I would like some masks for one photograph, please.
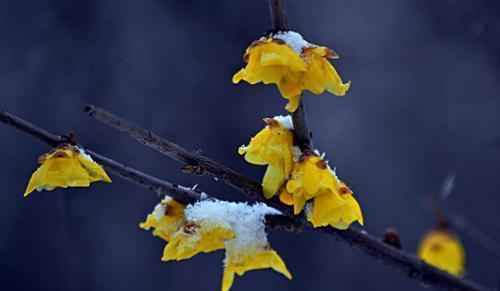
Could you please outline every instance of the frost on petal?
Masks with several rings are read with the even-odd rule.
[[[459,277],[463,277],[465,273],[465,251],[460,241],[456,235],[447,230],[434,230],[425,235],[419,246],[418,253],[419,258],[436,267]]]
[[[29,182],[26,190],[24,196],[28,195],[35,190],[40,191],[46,190],[50,191],[58,187],[62,188],[73,187],[88,187],[92,182],[103,181],[110,183],[112,182],[102,167],[95,162],[79,148],[74,146],[68,145],[56,148],[52,152],[43,155],[39,158],[40,166],[32,175]]]
[[[209,221],[223,225],[228,225],[235,234],[234,238],[225,241],[226,257],[224,263],[225,267],[222,286],[222,290],[229,290],[233,282],[234,274],[242,275],[247,271],[267,268],[271,268],[289,278],[292,278],[283,261],[275,251],[270,248],[265,231],[265,227],[264,223],[265,215],[278,215],[280,212],[263,204],[257,204],[250,206],[245,203],[237,203],[217,201],[202,201],[190,206],[186,210],[186,219],[194,222]]]
[[[201,221],[198,223],[186,221],[173,235],[164,250],[162,261],[179,260],[187,259],[199,253],[203,252],[207,253],[224,248],[224,241],[234,238],[235,234],[228,225],[217,223],[219,222],[207,221]]]
[[[310,47],[314,47],[316,46],[308,42],[298,33],[294,31],[285,31],[283,32],[279,32],[271,35],[271,38],[276,39],[282,40],[283,41],[290,47],[299,55],[302,54],[303,49]]]
[[[163,251],[162,261],[179,260],[187,259],[201,252],[209,252],[224,248],[224,241],[234,237],[234,233],[227,224],[222,224],[217,221],[209,220],[194,222],[185,219],[185,210],[186,206],[167,196],[157,205],[152,213],[147,218],[145,222],[140,224],[140,227],[146,230],[154,227],[153,235],[158,236],[168,242]]]

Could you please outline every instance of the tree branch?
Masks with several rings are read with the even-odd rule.
[[[184,204],[189,204],[194,203],[202,198],[202,194],[200,192],[176,185],[147,174],[133,168],[129,167],[109,158],[88,149],[83,150],[92,157],[95,161],[103,166],[108,171],[127,181],[149,190],[159,195],[167,195]],[[50,133],[46,130],[30,123],[18,117],[8,113],[0,109],[0,122],[1,122],[24,133],[28,136],[45,144],[51,147],[56,147],[61,144],[66,143],[66,139],[60,136]],[[266,217],[266,224],[269,228],[295,232],[301,231],[293,220],[285,216],[273,216]],[[213,198],[204,193],[202,193],[208,198]]]
[[[332,236],[338,240],[343,240],[367,254],[405,273],[411,278],[430,285],[445,289],[462,290],[485,290],[476,283],[456,277],[427,264],[412,255],[385,244],[380,240],[368,234],[364,231],[352,228],[343,231],[332,228],[313,228],[304,218],[292,215],[289,207],[275,200],[267,200],[263,198],[262,189],[260,184],[230,169],[194,152],[188,151],[180,146],[160,137],[148,130],[142,128],[116,116],[102,109],[89,105],[85,109],[89,115],[135,139],[141,143],[158,151],[180,162],[189,167],[194,166],[198,169],[194,174],[208,175],[231,186],[244,194],[251,199],[255,199],[277,209],[294,219],[297,228],[321,232]],[[238,183],[239,177],[243,177],[243,183]],[[240,184],[246,187],[238,187]]]
[[[268,0],[271,15],[271,19],[273,24],[273,30],[276,31],[285,31],[289,29],[288,24],[287,16],[286,14],[286,10],[284,9],[284,5],[283,0]]]
[[[106,124],[139,141],[140,143],[152,148],[165,155],[183,164],[183,171],[199,175],[207,175],[217,180],[220,180],[238,190],[244,191],[251,199],[262,202],[268,203],[269,201],[263,198],[262,190],[260,184],[247,177],[240,174],[202,155],[197,152],[189,151],[172,142],[162,138],[150,131],[133,124],[110,113],[104,110],[90,105],[86,105],[85,110],[89,115]],[[275,208],[281,206],[281,202],[273,201],[270,206]]]
[[[301,97],[298,107],[295,112],[292,113],[292,120],[294,128],[293,132],[294,138],[294,143],[299,146],[302,151],[304,152],[312,149],[312,137],[310,132],[308,128],[308,124],[306,116],[305,109],[303,102]]]

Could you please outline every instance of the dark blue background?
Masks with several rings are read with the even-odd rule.
[[[420,237],[434,225],[431,215],[421,206],[424,197],[437,197],[443,179],[450,173],[456,173],[456,188],[444,203],[453,213],[460,213],[495,240],[500,241],[499,209],[500,178],[500,22],[498,1],[437,0],[377,1],[320,0],[308,1],[289,0],[287,4],[291,26],[310,41],[333,48],[342,58],[334,63],[345,80],[353,81],[346,97],[308,95],[304,97],[316,146],[326,153],[340,176],[353,188],[363,208],[367,231],[380,236],[389,225],[399,230],[406,251],[415,251]],[[273,86],[232,85],[231,77],[243,64],[242,55],[247,45],[270,26],[267,1],[79,0],[41,0],[37,1],[5,0],[0,2],[0,106],[56,133],[66,133],[75,128],[81,143],[101,153],[168,180],[187,185],[198,183],[211,194],[236,201],[243,198],[238,192],[208,179],[181,174],[178,164],[83,115],[82,108],[88,102],[107,108],[188,148],[204,150],[208,156],[258,180],[265,168],[247,164],[235,151],[263,126],[262,118],[284,113],[285,102]],[[73,189],[36,193],[26,199],[21,198],[30,175],[37,168],[36,157],[49,149],[13,130],[0,125],[0,206],[0,285],[5,290],[218,290],[221,282],[223,252],[199,255],[189,261],[160,263],[164,242],[137,228],[158,201],[155,195],[114,177],[113,185],[95,184],[89,189]],[[299,235],[272,231],[269,235],[273,247],[282,255],[294,277],[292,282],[269,270],[251,272],[235,281],[234,290],[420,290],[420,285],[341,242],[313,233]],[[464,238],[469,277],[486,285],[495,286],[500,272],[498,263]]]

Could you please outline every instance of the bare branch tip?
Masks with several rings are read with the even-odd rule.
[[[90,115],[93,115],[95,112],[96,107],[95,106],[91,104],[88,104],[84,106],[84,112]]]

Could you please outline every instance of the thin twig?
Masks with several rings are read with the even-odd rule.
[[[325,233],[337,239],[345,241],[369,255],[405,273],[411,278],[427,284],[445,289],[462,290],[486,290],[475,283],[456,277],[431,266],[418,259],[414,255],[407,253],[385,244],[377,238],[368,234],[364,231],[352,228],[343,231],[332,228],[313,228],[303,217],[291,216],[296,222],[298,228]],[[85,108],[89,115],[137,140],[143,144],[171,157],[187,166],[193,165],[185,162],[193,163],[199,167],[198,171],[193,173],[209,175],[231,186],[246,195],[250,199],[258,195],[258,200],[263,202],[287,215],[292,215],[289,207],[274,200],[267,200],[263,198],[262,189],[260,184],[246,177],[244,179],[246,185],[254,185],[250,187],[240,188],[233,181],[243,176],[230,169],[194,152],[188,151],[180,146],[160,137],[148,130],[142,128],[116,116],[102,109],[90,105]],[[176,158],[182,153],[183,159]],[[180,152],[175,151],[180,148]]]
[[[432,199],[426,199],[424,202],[424,206],[432,212],[436,221],[436,228],[449,228],[456,232],[457,232],[466,237],[484,251],[495,259],[500,262],[500,250],[495,242],[469,222],[464,216],[458,216],[445,212],[442,207],[440,207],[437,201]]]
[[[463,216],[459,216],[448,213],[446,213],[436,200],[430,199],[426,199],[424,202],[424,206],[430,210],[434,216],[436,221],[436,228],[446,229],[449,228],[456,232],[457,232],[466,237],[495,259],[500,261],[500,253],[498,245],[489,237],[472,224]]]
[[[451,227],[461,234],[467,237],[478,246],[495,259],[500,262],[500,255],[499,246],[489,237],[468,221],[465,217],[461,216],[453,216],[449,219]]]

